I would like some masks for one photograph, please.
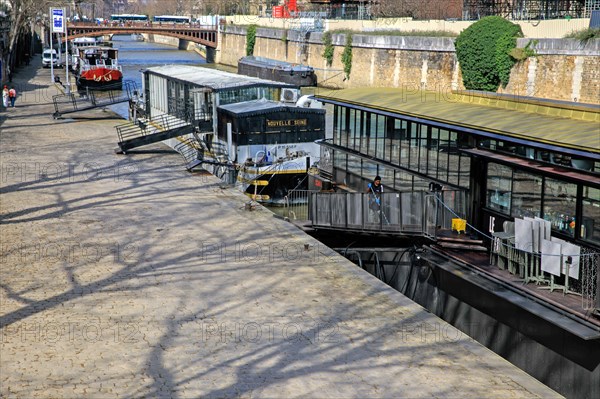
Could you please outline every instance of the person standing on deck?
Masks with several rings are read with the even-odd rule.
[[[383,192],[383,187],[380,176],[376,176],[372,182],[368,184],[368,187],[366,193],[369,194],[369,213],[373,215],[373,218],[378,224],[380,220],[380,215],[381,195]]]

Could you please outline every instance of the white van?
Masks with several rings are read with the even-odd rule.
[[[63,65],[62,64],[59,58],[57,51],[53,49],[47,49],[43,51],[42,56],[42,64],[44,68],[50,67],[51,63],[56,67],[60,67]]]

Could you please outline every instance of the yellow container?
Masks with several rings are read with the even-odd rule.
[[[453,218],[452,221],[452,229],[453,231],[457,231],[457,233],[460,233],[462,231],[464,234],[466,231],[466,220],[458,218]]]

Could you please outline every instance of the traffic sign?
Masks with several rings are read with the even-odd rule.
[[[65,13],[63,8],[51,8],[52,22],[52,32],[55,33],[64,33],[65,31],[64,15]]]

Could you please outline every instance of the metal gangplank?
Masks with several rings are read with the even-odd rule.
[[[458,191],[431,192],[427,191],[387,192],[381,194],[379,205],[374,207],[370,193],[330,192],[307,191],[307,216],[313,229],[322,230],[336,230],[375,233],[391,235],[424,237],[436,241],[438,228],[449,229],[453,218],[464,217],[466,211],[465,204],[465,192]]]
[[[119,147],[114,152],[125,154],[128,150],[169,139],[193,133],[195,129],[193,122],[167,114],[162,114],[147,120],[140,119],[135,123],[131,122],[121,125],[115,127],[117,131]]]
[[[113,87],[106,86],[104,90],[90,90],[89,88],[84,91],[78,91],[74,93],[67,93],[52,96],[55,110],[53,116],[56,120],[63,115],[78,112],[104,107],[115,104],[132,101],[137,97],[137,88],[134,81],[125,81],[120,84],[118,84]]]

